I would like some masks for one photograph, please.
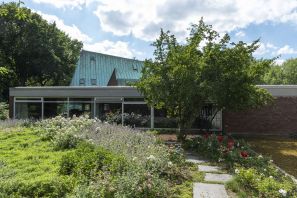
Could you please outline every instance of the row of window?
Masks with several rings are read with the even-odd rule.
[[[85,85],[85,78],[80,78],[79,83],[79,85]],[[91,85],[97,85],[97,79],[91,79]]]

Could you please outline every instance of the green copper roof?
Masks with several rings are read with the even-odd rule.
[[[99,53],[91,52],[83,50],[80,55],[80,57],[75,70],[70,86],[107,86],[114,70],[115,74],[118,85],[125,85],[129,82],[133,82],[138,80],[141,76],[141,71],[143,66],[143,62],[141,61],[108,55]]]

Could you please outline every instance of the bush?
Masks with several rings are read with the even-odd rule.
[[[9,109],[8,104],[4,103],[5,102],[0,102],[0,120],[4,120],[9,118]]]
[[[2,181],[0,187],[0,191],[4,197],[59,197],[63,197],[73,189],[74,185],[74,180],[72,179],[73,178],[60,176],[61,177],[45,178],[35,178],[37,179],[31,178],[33,179],[29,181],[27,180],[9,180],[9,182]]]
[[[242,185],[243,187],[249,191],[253,192],[256,196],[261,197],[296,197],[297,195],[297,188],[295,184],[288,178],[280,174],[276,176],[274,176],[273,171],[265,170],[266,174],[263,173],[259,171],[254,168],[247,168],[249,169],[242,168],[238,168],[240,169],[236,169],[236,181]],[[269,177],[267,174],[269,175],[269,173],[272,173]]]
[[[124,170],[127,165],[127,163],[124,158],[116,155],[112,153],[101,147],[96,147],[92,144],[85,142],[81,142],[78,146],[76,150],[67,154],[63,156],[60,165],[59,173],[65,175],[69,175],[73,174],[77,177],[85,177],[88,179],[97,174],[104,169],[105,171],[109,171],[113,174],[120,173]]]
[[[40,134],[41,135],[43,140],[51,140],[56,150],[68,149],[76,147],[77,144],[82,140],[81,131],[91,126],[92,122],[93,121],[86,116],[76,117],[75,116],[71,119],[69,118],[65,118],[61,116],[57,116],[57,117],[49,119],[44,120],[36,124],[37,130]]]

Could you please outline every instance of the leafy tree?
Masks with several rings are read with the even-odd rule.
[[[272,60],[256,60],[251,54],[259,47],[258,40],[251,44],[247,44],[241,41],[237,43],[230,42],[230,37],[226,34],[221,38],[217,32],[213,30],[211,26],[205,24],[202,19],[198,25],[192,25],[190,35],[186,40],[185,44],[181,44],[177,42],[175,37],[168,32],[161,31],[159,38],[152,44],[155,48],[154,54],[155,60],[150,59],[145,61],[141,79],[136,85],[139,91],[144,95],[147,102],[156,108],[165,108],[170,116],[178,118],[179,130],[178,137],[182,139],[185,138],[185,134],[184,129],[190,128],[192,124],[199,114],[205,103],[214,103],[218,110],[239,110],[252,107],[257,107],[268,103],[271,99],[271,95],[266,91],[256,86],[256,82],[260,80],[270,66]],[[213,114],[210,119],[214,118]]]
[[[20,3],[1,3],[0,8],[0,66],[4,66],[15,74],[17,80],[14,86],[39,85],[66,85],[69,83],[82,47],[82,43],[76,40],[71,40],[69,36],[57,28],[55,23],[49,24],[38,14],[31,11],[30,9],[20,6]]]
[[[272,65],[268,72],[264,75],[262,84],[275,85],[287,84],[287,80],[284,73],[284,69],[283,66],[276,65]]]
[[[272,65],[269,70],[265,75],[263,79],[263,83],[266,84],[297,84],[297,58],[293,59],[289,59],[285,61],[282,65]]]

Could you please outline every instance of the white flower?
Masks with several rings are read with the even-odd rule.
[[[241,172],[237,169],[235,169],[235,173],[238,174]]]
[[[285,197],[287,195],[287,191],[283,189],[280,189],[278,192],[283,196]]]
[[[273,160],[269,160],[270,163],[273,163]]]
[[[263,156],[261,155],[259,155],[258,158],[263,158]]]
[[[174,164],[170,161],[168,163],[169,168],[170,167]]]
[[[155,156],[151,155],[150,156],[146,158],[149,160],[153,160],[152,161],[156,159]]]
[[[267,171],[265,168],[264,171]]]
[[[269,178],[273,178],[273,176],[269,176]]]
[[[138,157],[133,157],[132,161],[135,161],[137,158]]]

